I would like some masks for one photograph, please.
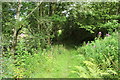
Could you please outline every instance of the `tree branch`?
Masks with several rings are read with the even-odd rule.
[[[41,1],[34,10],[29,13],[24,20],[26,19],[38,8],[42,2],[43,1]]]

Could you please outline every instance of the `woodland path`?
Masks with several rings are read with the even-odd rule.
[[[65,47],[61,47],[60,49],[56,49],[56,50],[60,50],[56,52],[61,52],[60,51],[62,50],[62,52],[60,55],[59,53],[53,54],[52,53],[52,52],[50,52],[52,55],[47,56],[49,57],[49,61],[48,61],[44,64],[50,66],[48,67],[46,66],[44,70],[41,71],[41,69],[38,69],[36,73],[31,74],[33,78],[66,78],[70,77],[71,69],[72,68],[75,66],[77,66],[79,63],[77,58],[74,58],[78,56],[75,55],[76,50],[75,49],[71,50],[66,49]],[[53,53],[55,52],[57,51],[54,50],[53,49]]]

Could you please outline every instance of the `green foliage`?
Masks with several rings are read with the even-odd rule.
[[[41,3],[38,7],[38,3],[29,2],[31,3],[22,3],[21,2],[22,6],[20,10],[20,15],[19,20],[16,20],[17,10],[19,3],[3,3],[2,21],[3,29],[2,33],[3,51],[3,60],[4,58],[3,68],[4,70],[3,77],[8,78],[8,77],[13,78],[62,78],[69,78],[67,77],[74,78],[114,78],[118,77],[118,43],[117,39],[118,37],[115,31],[117,31],[120,25],[119,20],[120,17],[119,12],[119,3],[115,2],[110,2],[102,3],[104,2],[95,3],[91,2],[87,3],[59,3],[61,2],[55,3]],[[96,37],[95,41],[88,41],[88,44],[85,43],[83,46],[77,47],[74,49],[69,46],[62,42],[66,41],[68,44],[72,39],[74,43],[80,45],[84,41],[91,40]],[[16,38],[15,52],[14,56],[11,56],[12,49],[14,41],[14,38]],[[110,33],[105,36],[104,40],[100,37],[106,33]],[[99,31],[103,31],[102,35],[96,36]],[[58,42],[58,45],[54,44],[54,42]],[[29,15],[29,17],[25,16]],[[70,47],[70,49],[68,48],[66,47]]]
[[[84,73],[90,73],[91,76],[89,77],[95,77],[93,78],[100,77],[109,77],[111,78],[116,77],[117,79],[118,75],[118,43],[117,39],[118,37],[117,35],[119,34],[112,34],[112,35],[108,37],[104,37],[106,38],[102,40],[100,39],[98,39],[88,44],[87,45],[80,48],[78,48],[78,53],[81,53],[85,55],[86,59],[84,62],[89,71],[88,71]],[[85,67],[79,66],[81,67],[86,69]],[[82,72],[76,72],[80,74]],[[86,74],[86,75],[84,77],[88,75]]]
[[[60,22],[61,23],[66,21],[66,17],[65,16],[61,16],[57,15],[54,14],[51,18],[52,20],[56,22]]]
[[[76,49],[69,50],[67,49],[62,45],[57,46],[52,46],[50,50],[46,50],[40,51],[36,55],[36,51],[31,52],[35,54],[32,54],[32,55],[27,52],[23,54],[16,55],[16,60],[11,59],[13,58],[6,59],[8,58],[4,58],[4,60],[6,60],[4,64],[4,70],[6,71],[3,77],[10,77],[27,78],[25,77],[32,78],[69,78],[67,77],[74,78],[117,78],[118,76],[118,51],[117,53],[118,47],[118,42],[116,41],[118,37],[116,33],[115,33],[108,36],[103,39],[99,38],[98,38],[94,41],[86,45],[85,43],[82,47],[78,47],[77,51]],[[19,53],[24,51],[21,50]],[[20,49],[23,49],[24,47],[23,48],[21,47]],[[9,65],[11,66],[8,66]]]
[[[118,20],[111,20],[113,21],[109,21],[104,24],[99,23],[99,28],[103,27],[103,28],[108,30],[110,34],[111,33],[113,32],[113,30],[117,30],[119,28],[120,24],[119,25]]]
[[[72,22],[73,27],[76,26],[80,27],[78,28],[83,28],[92,33],[94,33],[96,29],[101,29],[103,28],[107,30],[111,30],[110,31],[118,28],[120,24],[118,23],[119,17],[118,10],[117,12],[118,5],[120,3],[108,2],[110,3],[106,2],[106,3],[101,2],[99,3],[84,3],[80,4],[76,3],[76,5],[73,9],[69,10],[70,16],[69,14],[68,21],[68,22]],[[116,6],[117,8],[115,8]]]

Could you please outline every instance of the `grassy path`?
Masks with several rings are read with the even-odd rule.
[[[39,70],[38,68],[38,71],[36,73],[32,74],[32,77],[35,78],[41,78],[39,77],[44,78],[68,78],[70,74],[70,68],[76,66],[79,62],[78,63],[76,58],[75,60],[75,54],[73,54],[77,51],[73,50],[68,50],[63,47],[61,49],[61,46],[58,50],[58,48],[54,48],[54,49],[52,53],[55,53],[51,55],[48,55],[49,59],[45,64],[46,65],[47,65],[44,70],[41,71],[41,69]],[[59,52],[62,54],[56,53],[54,52]],[[59,51],[56,51],[57,50]]]

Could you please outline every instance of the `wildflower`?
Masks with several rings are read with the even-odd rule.
[[[88,45],[90,43],[85,44]]]
[[[101,36],[102,34],[102,32],[99,32],[98,35]]]
[[[22,34],[19,35],[22,37],[26,36],[22,33]]]
[[[106,36],[110,36],[110,34],[106,34]]]

